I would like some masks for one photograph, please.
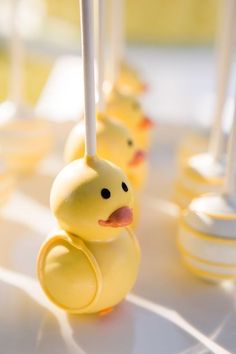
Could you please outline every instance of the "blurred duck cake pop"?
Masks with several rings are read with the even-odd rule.
[[[112,162],[124,170],[135,189],[140,188],[143,184],[145,179],[146,171],[145,152],[136,148],[134,140],[128,129],[119,122],[111,119],[100,112],[97,116],[96,132],[97,140],[97,152],[99,157]],[[71,132],[68,138],[65,149],[65,159],[67,163],[83,157],[85,152],[85,134],[84,121],[82,120]]]
[[[127,67],[119,65],[123,62],[123,54],[121,54],[120,45],[120,30],[121,22],[118,14],[122,12],[121,5],[122,1],[112,0],[111,3],[111,14],[110,18],[111,26],[110,35],[111,33],[110,44],[110,55],[108,63],[108,78],[106,94],[106,103],[105,110],[108,115],[113,118],[121,121],[131,130],[134,135],[135,141],[140,148],[147,150],[150,144],[151,136],[151,127],[153,126],[153,122],[148,118],[144,114],[141,106],[137,99],[132,95],[130,94],[130,90],[121,85],[121,78],[120,73],[122,73],[122,68],[126,68],[126,72],[130,72]]]
[[[149,118],[145,116],[143,112],[140,104],[134,97],[122,94],[117,89],[113,89],[109,94],[107,98],[106,107],[106,111],[109,116],[113,118],[121,121],[131,130],[134,135],[135,140],[138,146],[143,149],[147,150],[150,144],[151,136],[151,129],[153,126],[153,122]]]
[[[192,199],[203,193],[210,192],[217,192],[222,190],[223,183],[223,179],[225,172],[224,134],[222,124],[224,107],[227,95],[227,91],[232,54],[233,32],[236,9],[236,2],[232,0],[226,0],[224,4],[219,44],[219,71],[216,104],[216,108],[214,124],[211,131],[210,138],[209,148],[208,152],[202,153],[191,157],[184,163],[180,167],[180,171],[175,190],[175,198],[178,204],[182,207],[186,207]]]
[[[144,93],[147,89],[147,85],[143,83],[137,71],[131,66],[126,62],[122,62],[119,67],[119,70],[117,80],[117,88],[122,92],[129,95],[133,95],[135,96]]]
[[[131,186],[127,178],[120,168],[109,162],[96,157],[96,137],[93,58],[93,0],[81,0],[82,53],[84,70],[85,92],[85,157],[72,162],[63,169],[56,178],[53,184],[50,200],[51,207],[61,229],[53,234],[43,245],[38,255],[38,276],[43,289],[51,301],[62,309],[72,313],[105,313],[123,299],[133,286],[136,279],[140,260],[140,253],[137,241],[133,233],[128,227],[132,221],[132,193]]]
[[[45,120],[34,118],[34,112],[22,103],[23,75],[22,69],[23,53],[23,44],[19,34],[18,23],[18,10],[19,0],[12,0],[12,30],[10,43],[11,47],[11,62],[10,85],[10,99],[0,105],[0,134],[1,154],[5,161],[9,169],[15,172],[24,173],[30,172],[35,169],[38,163],[50,150],[52,138],[49,123]]]
[[[97,107],[96,132],[98,156],[112,162],[124,170],[127,175],[136,189],[141,187],[144,182],[147,168],[145,161],[145,152],[137,148],[134,139],[130,132],[122,122],[109,118],[107,114],[104,112],[105,108],[104,79],[104,75],[105,59],[104,55],[105,29],[104,23],[105,13],[105,5],[103,0],[95,1],[96,6],[95,11],[96,35],[96,61],[97,71],[96,82],[98,98]],[[65,150],[65,159],[67,163],[84,156],[85,150],[85,131],[84,122],[80,121],[71,132],[66,143]]]
[[[236,113],[234,119],[229,146],[227,169],[223,192],[203,195],[192,201],[187,210],[183,214],[180,226],[178,241],[181,254],[186,265],[193,273],[207,280],[214,281],[220,281],[236,279],[236,180],[235,176],[236,146]]]

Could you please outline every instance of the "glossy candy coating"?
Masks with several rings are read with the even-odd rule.
[[[54,233],[43,245],[38,256],[38,273],[40,282],[47,295],[56,305],[69,312],[78,313],[89,313],[102,311],[119,303],[131,289],[136,279],[140,260],[140,253],[137,241],[132,232],[124,226],[131,223],[132,219],[129,211],[132,206],[132,193],[130,184],[127,178],[119,168],[108,162],[97,158],[85,158],[73,162],[66,166],[58,175],[53,185],[51,195],[51,207],[62,230]]]
[[[142,151],[137,149],[135,141],[129,130],[120,122],[114,120],[103,114],[99,113],[97,115],[96,130],[98,155],[102,158],[112,162],[124,170],[131,182],[133,187],[136,189],[140,189],[145,181],[147,167],[145,160],[145,153]],[[65,161],[68,163],[76,159],[82,158],[85,152],[84,123],[82,120],[72,130],[67,140],[65,148]]]
[[[32,112],[29,110],[20,110],[15,116],[15,108],[12,103],[8,102],[0,106],[0,114],[2,119],[0,123],[0,143],[1,149],[0,154],[6,163],[8,169],[13,172],[23,174],[33,172],[38,164],[49,152],[51,148],[53,139],[50,125],[46,120],[35,118],[31,116]]]
[[[140,104],[134,97],[122,94],[115,89],[113,89],[107,98],[106,111],[109,116],[122,122],[130,129],[133,134],[138,147],[147,150],[150,144],[151,136],[151,128],[153,124],[150,119],[146,117],[142,111]]]
[[[183,213],[180,225],[178,238],[179,248],[184,261],[187,267],[196,275],[206,280],[216,282],[236,279],[236,204],[235,200],[220,194],[207,194],[193,200],[187,210]]]
[[[193,198],[195,198],[205,193],[212,192],[221,192],[222,189],[225,171],[225,161],[224,157],[221,161],[215,161],[211,155],[207,153],[201,153],[203,154],[196,155],[192,157],[183,165],[175,185],[175,200],[181,208],[186,208]]]
[[[135,95],[133,96],[139,95],[145,92],[147,87],[146,86],[141,80],[139,76],[137,71],[130,65],[126,62],[122,62],[119,68],[119,72],[116,84],[118,89],[126,94],[131,95]]]

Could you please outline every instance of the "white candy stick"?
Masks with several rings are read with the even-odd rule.
[[[20,33],[19,24],[19,12],[20,0],[11,0],[10,33],[10,58],[11,62],[10,67],[9,90],[9,96],[10,100],[14,102],[16,105],[20,105],[22,103],[23,85],[23,63],[24,55],[23,44]]]
[[[96,128],[95,105],[95,91],[94,68],[94,37],[93,14],[93,0],[80,0],[80,10],[81,32],[81,38],[82,52],[83,64],[84,86],[84,103],[85,125],[85,152],[87,156],[96,156]]]
[[[228,144],[227,159],[227,166],[226,171],[225,184],[224,189],[226,194],[230,196],[236,197],[236,99],[235,97],[234,114],[231,130]]]
[[[105,108],[105,101],[103,85],[104,85],[105,73],[105,11],[104,0],[96,0],[95,5],[96,3],[95,15],[96,31],[95,29],[96,37],[96,51],[97,73],[97,82],[98,102],[98,111],[103,112]]]
[[[236,0],[224,0],[221,13],[221,20],[218,37],[217,43],[218,59],[217,72],[218,70],[217,79],[217,91],[216,104],[214,118],[214,122],[211,133],[209,147],[209,151],[216,160],[221,158],[223,151],[223,143],[224,137],[222,123],[223,118],[223,114],[227,93],[229,78],[230,66],[232,59],[232,54],[234,35],[234,24],[236,8]]]
[[[109,77],[112,84],[115,84],[118,74],[121,57],[120,59],[120,48],[119,44],[120,40],[120,31],[118,21],[119,23],[119,16],[116,15],[119,14],[119,8],[120,6],[119,1],[121,0],[110,0],[110,12],[109,21],[110,41],[110,45],[109,52],[110,50],[109,63]]]

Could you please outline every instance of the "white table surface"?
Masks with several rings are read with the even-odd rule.
[[[177,115],[168,120],[163,116],[156,129],[150,156],[150,164],[151,168],[147,183],[141,197],[141,217],[137,232],[142,249],[142,261],[139,276],[131,295],[110,314],[106,317],[86,316],[69,316],[49,303],[36,282],[35,267],[38,249],[47,235],[56,224],[48,207],[48,199],[51,183],[63,164],[61,160],[61,148],[72,123],[53,123],[59,142],[56,154],[49,157],[43,164],[36,175],[20,180],[16,191],[7,206],[1,210],[0,229],[0,354],[59,354],[76,353],[99,354],[165,354],[236,353],[236,333],[235,288],[231,283],[219,286],[203,282],[190,274],[182,265],[176,245],[176,237],[178,222],[178,208],[170,202],[175,171],[174,150],[183,133],[181,118],[177,119]],[[163,56],[163,66],[167,65]]]

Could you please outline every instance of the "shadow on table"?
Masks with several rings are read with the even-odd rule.
[[[138,281],[135,287],[134,292],[156,303],[160,304],[176,311],[204,333],[213,333],[225,320],[234,310],[234,286],[226,288],[216,284],[204,282],[196,277],[186,270],[181,261],[176,242],[178,225],[178,211],[171,202],[163,201],[163,208],[161,199],[146,197],[149,201],[149,208],[147,213],[144,201],[143,206],[143,210],[141,213],[141,221],[137,233],[141,244],[142,254],[142,264]]]
[[[21,272],[28,275],[35,275],[36,263],[37,254],[43,239],[45,239],[43,235],[37,232],[26,225],[17,221],[11,219],[0,217],[0,227],[1,231],[0,236],[0,266],[5,267],[18,272]]]

